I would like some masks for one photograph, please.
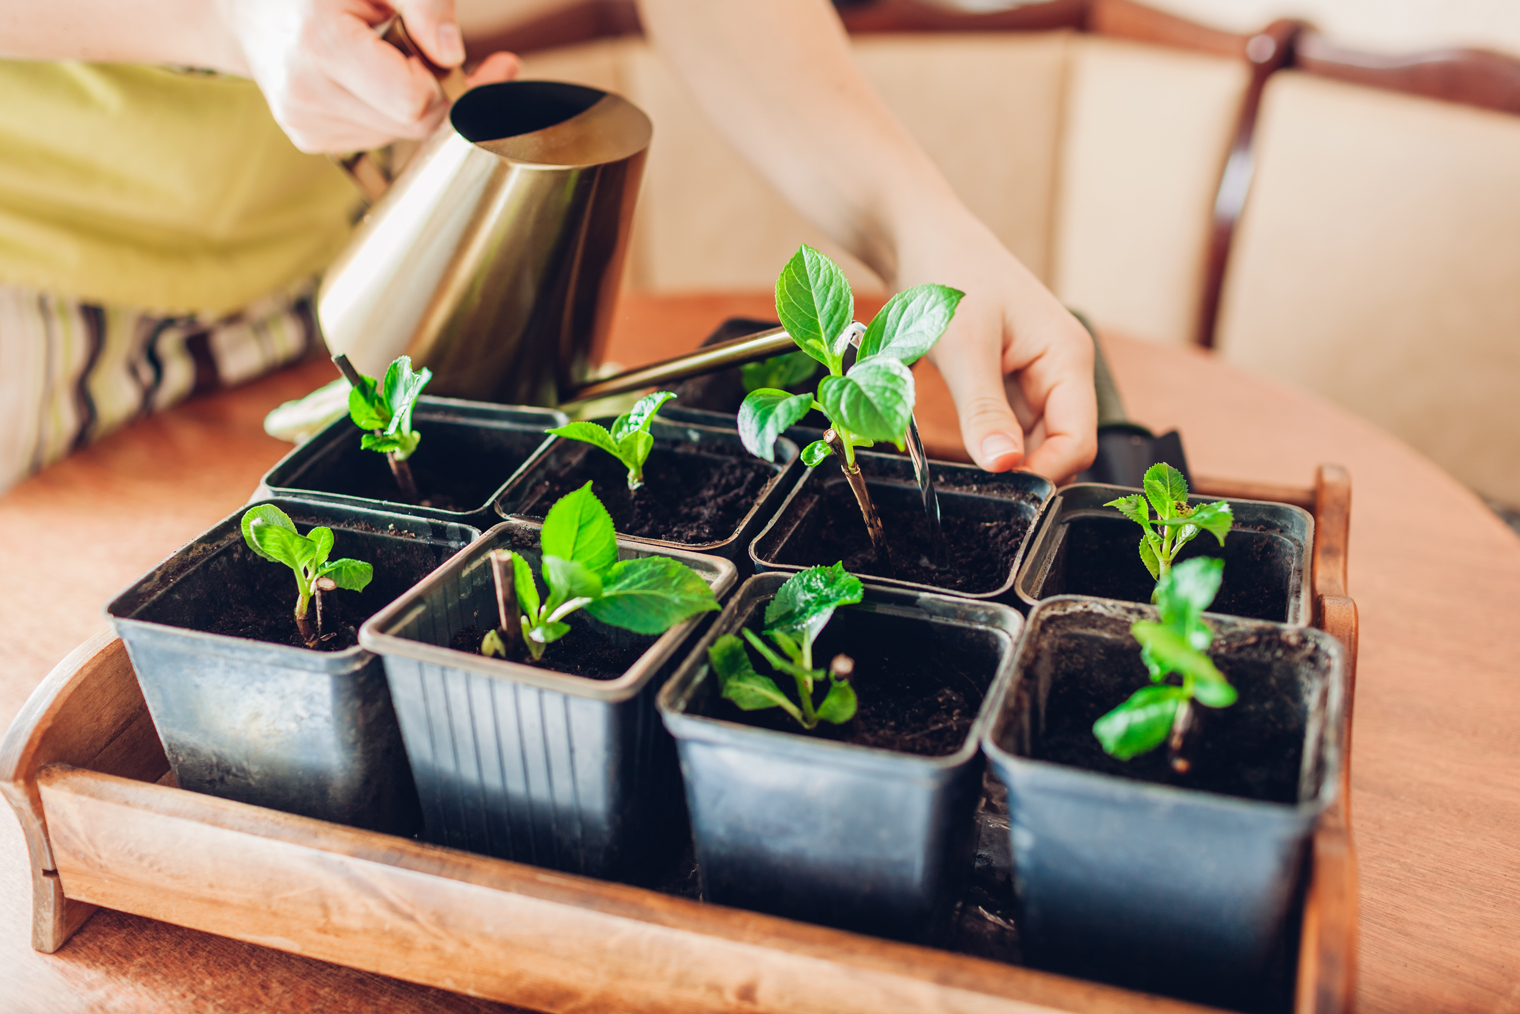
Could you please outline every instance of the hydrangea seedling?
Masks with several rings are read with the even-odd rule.
[[[774,648],[748,627],[742,630],[743,637],[777,673],[791,674],[796,684],[797,702],[788,697],[771,677],[755,671],[743,640],[731,633],[718,638],[708,649],[709,663],[720,681],[722,696],[746,711],[780,707],[807,730],[814,730],[821,721],[840,725],[856,715],[857,695],[848,680],[854,669],[849,656],[837,655],[826,670],[814,668],[813,644],[839,606],[861,602],[863,591],[861,582],[838,563],[804,570],[785,582],[765,610],[765,634]],[[821,702],[814,704],[815,689],[827,680],[827,691]]]
[[[1155,463],[1146,471],[1143,482],[1144,493],[1123,497],[1107,503],[1141,526],[1142,536],[1139,545],[1140,558],[1152,576],[1159,581],[1169,573],[1179,551],[1203,530],[1210,531],[1221,547],[1233,524],[1233,513],[1228,503],[1223,500],[1196,506],[1188,505],[1188,488],[1182,473],[1166,463]],[[1150,517],[1153,507],[1157,517]]]
[[[1106,753],[1125,761],[1156,748],[1170,737],[1173,768],[1186,772],[1188,763],[1178,753],[1191,718],[1192,701],[1211,708],[1224,708],[1236,702],[1237,692],[1206,654],[1214,633],[1201,614],[1212,602],[1220,586],[1224,561],[1212,558],[1196,558],[1177,564],[1158,580],[1155,598],[1160,614],[1160,621],[1140,620],[1131,625],[1131,633],[1142,647],[1141,655],[1152,682],[1096,721],[1092,729]],[[1171,681],[1173,674],[1181,679],[1180,685]]]
[[[643,484],[643,467],[654,445],[654,439],[649,431],[658,410],[665,402],[677,397],[672,391],[659,391],[646,396],[638,401],[629,412],[618,417],[610,431],[599,424],[588,421],[576,421],[545,431],[550,434],[587,443],[606,451],[624,464],[628,471],[627,481],[629,490],[638,490]]]
[[[412,502],[418,501],[418,491],[407,461],[418,448],[422,436],[412,428],[412,415],[416,400],[432,376],[428,368],[414,372],[409,356],[401,356],[390,364],[382,381],[377,381],[358,372],[342,354],[332,357],[351,386],[348,401],[350,418],[359,428],[367,431],[361,438],[361,448],[384,453],[405,498]]]
[[[747,394],[738,414],[738,429],[745,447],[754,455],[773,462],[775,439],[814,408],[828,417],[833,438],[813,442],[803,450],[803,461],[811,468],[833,453],[839,457],[880,557],[884,556],[880,526],[855,457],[855,448],[887,440],[902,448],[915,403],[915,382],[909,366],[932,348],[949,325],[963,293],[944,285],[919,285],[894,295],[867,326],[854,322],[853,292],[836,262],[804,244],[785,266],[776,283],[776,309],[781,322],[801,351],[828,369],[815,394],[793,394],[778,387],[762,387]],[[842,365],[847,349],[858,342],[855,362],[847,372]]]
[[[298,591],[294,617],[301,635],[308,647],[314,647],[321,639],[321,592],[339,589],[363,591],[372,579],[373,569],[370,563],[352,559],[329,560],[334,541],[332,529],[320,526],[314,527],[304,536],[300,535],[291,519],[277,505],[263,504],[250,509],[241,516],[240,526],[245,542],[254,553],[264,559],[289,566],[295,575]],[[316,624],[307,616],[313,597],[317,601]]]
[[[502,627],[485,634],[480,652],[510,658],[520,630],[521,640],[533,662],[541,659],[547,646],[565,636],[571,629],[564,619],[581,608],[603,623],[641,634],[658,634],[694,615],[720,608],[708,584],[688,566],[668,557],[652,556],[619,561],[612,518],[591,491],[591,482],[559,499],[550,509],[541,529],[542,574],[548,593],[542,598],[529,561],[520,554],[498,549],[493,555],[511,564],[511,594],[498,582],[499,603],[515,600],[515,607],[502,606]],[[514,612],[517,630],[511,627]]]

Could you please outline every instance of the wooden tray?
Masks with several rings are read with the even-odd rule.
[[[169,768],[121,641],[106,632],[77,648],[38,686],[0,744],[0,786],[24,826],[34,884],[33,947],[46,953],[58,950],[98,907],[106,907],[449,990],[544,1010],[854,1012],[877,1014],[1056,1011],[1083,1014],[1204,1011],[1208,1008],[953,953],[863,936],[367,832],[185,791],[162,783]],[[1356,941],[1356,863],[1349,830],[1350,705],[1341,798],[1317,826],[1302,928],[1295,1014],[1340,1014],[1353,1009]],[[1313,489],[1199,480],[1199,493],[1294,503],[1317,517],[1312,570],[1316,623],[1347,646],[1351,688],[1355,678],[1358,615],[1345,587],[1351,485],[1343,468],[1322,465]]]

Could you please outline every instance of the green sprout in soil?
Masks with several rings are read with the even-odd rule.
[[[1214,633],[1201,614],[1211,604],[1220,586],[1224,561],[1212,558],[1195,558],[1178,564],[1158,580],[1155,599],[1160,615],[1160,621],[1140,620],[1131,625],[1131,633],[1142,647],[1141,655],[1152,682],[1095,722],[1092,730],[1106,752],[1124,762],[1170,740],[1171,766],[1180,772],[1188,771],[1188,763],[1180,754],[1182,742],[1192,721],[1192,702],[1211,708],[1224,708],[1236,702],[1237,692],[1206,654]]]
[[[721,682],[722,696],[747,711],[780,707],[807,730],[814,730],[821,721],[840,725],[855,716],[858,698],[849,681],[855,664],[847,655],[836,655],[826,670],[814,667],[813,644],[839,606],[861,602],[863,591],[861,582],[838,563],[804,570],[785,582],[765,610],[765,634],[772,646],[747,627],[742,630],[743,637],[776,672],[792,675],[798,696],[795,702],[782,691],[773,678],[755,671],[742,639],[730,633],[719,638],[708,649],[709,663]],[[814,705],[815,688],[826,685],[828,689],[821,701]]]
[[[1107,503],[1141,526],[1142,534],[1138,553],[1150,574],[1159,581],[1169,573],[1177,555],[1184,546],[1204,530],[1210,531],[1222,548],[1234,521],[1231,508],[1225,500],[1194,506],[1188,504],[1188,488],[1182,473],[1166,463],[1155,463],[1146,471],[1143,482],[1144,494],[1133,494]],[[1150,517],[1154,507],[1156,518]]]
[[[322,593],[339,589],[363,591],[372,579],[373,569],[370,563],[352,559],[329,560],[335,536],[330,528],[319,526],[311,528],[305,536],[300,535],[291,519],[278,506],[263,504],[250,509],[241,516],[240,526],[245,542],[254,553],[264,559],[291,567],[296,579],[299,596],[293,616],[306,647],[315,647],[322,639]],[[315,625],[308,616],[309,606],[316,599]]]
[[[773,462],[775,439],[814,408],[827,416],[831,427],[824,439],[808,444],[801,457],[810,468],[832,454],[836,455],[856,497],[878,558],[886,563],[886,542],[855,455],[855,448],[872,446],[875,441],[890,441],[902,450],[915,403],[915,382],[909,367],[933,347],[950,323],[963,292],[941,285],[919,285],[894,295],[866,327],[854,321],[853,292],[836,262],[804,244],[785,266],[776,282],[776,306],[779,319],[801,351],[828,369],[815,394],[792,394],[778,386],[753,389],[741,405],[737,421],[742,443],[754,455]],[[845,352],[852,344],[857,346],[856,360],[847,372],[844,368]]]
[[[640,634],[659,634],[691,616],[720,608],[708,584],[687,566],[669,557],[655,556],[619,560],[613,521],[588,484],[556,501],[547,514],[540,533],[542,572],[548,595],[541,597],[530,562],[521,554],[505,550],[492,551],[491,560],[496,580],[500,626],[486,633],[480,653],[515,660],[522,648],[534,662],[541,660],[547,646],[571,631],[564,619],[581,608],[601,622]]]
[[[427,367],[414,373],[410,357],[402,355],[390,364],[382,381],[377,381],[358,372],[343,354],[332,358],[351,386],[348,400],[350,419],[361,429],[366,431],[361,440],[361,448],[384,453],[403,496],[409,502],[418,502],[418,491],[408,461],[421,442],[421,435],[412,428],[412,415],[416,400],[433,375]]]
[[[654,439],[649,431],[658,410],[665,402],[676,397],[673,392],[661,391],[646,396],[638,401],[629,412],[618,417],[610,431],[598,423],[587,421],[576,421],[545,431],[550,434],[587,443],[606,451],[624,464],[628,471],[627,483],[630,491],[637,491],[643,484],[643,467],[654,445]]]

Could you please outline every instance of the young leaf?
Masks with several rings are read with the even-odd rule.
[[[631,490],[642,484],[642,476],[643,466],[654,446],[654,439],[651,434],[642,430],[634,430],[621,437],[618,446],[618,457],[629,470],[629,486]]]
[[[909,366],[932,348],[946,330],[964,293],[944,285],[926,284],[907,289],[893,296],[870,323],[860,343],[857,362],[877,355],[890,356]]]
[[[788,262],[778,278],[775,293],[777,313],[783,325],[800,348],[832,370],[838,367],[839,357],[832,352],[831,343],[853,319],[853,298],[848,282],[836,263],[804,243]]]
[[[1151,531],[1150,518],[1150,509],[1144,496],[1138,493],[1106,502],[1104,506],[1115,507],[1126,517],[1142,526],[1147,532]]]
[[[588,443],[605,451],[622,460],[618,443],[607,429],[599,424],[587,421],[574,421],[563,426],[546,430],[547,434]]]
[[[814,467],[820,463],[832,453],[830,446],[823,440],[815,440],[807,445],[802,452],[802,460],[807,467]]]
[[[628,435],[640,431],[647,433],[659,408],[666,402],[676,398],[675,392],[659,391],[645,396],[638,401],[629,412],[618,417],[611,432],[612,439],[621,444]]]
[[[549,644],[565,636],[572,628],[565,622],[547,621],[542,623],[533,625],[524,624],[525,637],[542,646]],[[542,654],[541,650],[534,653],[536,657]]]
[[[799,658],[800,652],[790,660],[782,657],[757,634],[753,630],[746,627],[741,630],[742,635],[750,644],[776,671],[785,672],[793,676],[802,683],[800,688],[804,693],[812,694],[815,680],[824,674],[807,667]]]
[[[388,368],[382,386],[382,395],[391,415],[387,430],[392,433],[409,431],[411,427],[411,416],[418,396],[431,378],[431,371],[426,368],[414,373],[409,356],[401,356],[392,362]]]
[[[306,537],[314,544],[311,563],[314,567],[321,568],[327,561],[334,543],[334,538],[332,530],[324,526],[317,526],[309,530]]]
[[[755,671],[742,641],[731,633],[718,638],[708,649],[709,664],[720,681],[721,695],[746,711],[781,707],[801,722],[801,712],[782,692],[772,679]]]
[[[863,596],[863,587],[859,579],[845,571],[841,562],[830,566],[816,566],[798,573],[783,583],[765,610],[766,631],[807,632],[805,636],[816,637],[840,605],[859,603]]]
[[[373,566],[366,562],[346,558],[329,562],[319,567],[314,576],[331,578],[339,589],[363,591],[371,581],[373,576]]]
[[[1195,507],[1187,518],[1190,523],[1213,534],[1222,548],[1226,536],[1233,526],[1233,513],[1229,504],[1223,500]]]
[[[1229,684],[1208,656],[1191,645],[1182,633],[1164,625],[1148,621],[1138,621],[1131,626],[1131,633],[1159,668],[1201,681]]]
[[[1179,704],[1189,696],[1182,688],[1171,686],[1148,686],[1138,690],[1126,701],[1099,718],[1093,725],[1093,732],[1105,751],[1119,760],[1126,761],[1158,746],[1167,738]]]
[[[825,721],[835,724],[843,724],[853,718],[857,709],[857,698],[854,690],[850,683],[843,681],[833,681],[825,698],[816,709],[816,717],[821,721]]]
[[[599,598],[603,592],[602,580],[582,562],[546,554],[543,558],[543,573],[549,590],[548,609],[553,619],[562,618],[554,613],[564,604],[583,599],[590,601]]]
[[[911,418],[915,399],[914,377],[906,365],[891,357],[878,356],[858,361],[845,377],[825,377],[819,388],[819,398],[830,418],[869,439],[900,442]]]
[[[350,388],[348,400],[350,418],[361,430],[384,430],[390,423],[391,415],[378,393],[377,383],[372,378],[359,374],[360,386]]]
[[[1157,550],[1161,540],[1152,533],[1146,532],[1142,537],[1139,544],[1139,556],[1153,579],[1158,579],[1160,575],[1160,564]]]
[[[585,485],[563,497],[551,507],[545,519],[540,538],[543,556],[554,556],[583,563],[592,573],[601,574],[611,568],[617,560],[616,535],[611,517],[591,490],[592,483],[588,481]]]
[[[496,628],[491,628],[483,637],[479,650],[480,654],[487,657],[495,657],[504,659],[508,657],[506,646]]]
[[[539,595],[530,564],[521,553],[513,552],[512,557],[514,580],[519,609],[533,620],[537,621],[541,608]]]
[[[802,419],[810,410],[813,399],[810,394],[792,395],[782,390],[768,388],[752,391],[744,400],[737,416],[737,425],[742,444],[750,453],[767,461],[774,461],[774,442],[782,432]]]
[[[741,381],[745,391],[749,392],[765,388],[785,389],[801,384],[811,379],[817,373],[818,363],[805,351],[801,350],[770,358],[756,363],[746,363],[741,368]]]
[[[298,534],[293,530],[256,519],[247,529],[251,534],[250,547],[266,559],[287,565],[298,573],[310,566],[317,548],[311,540]]]
[[[1145,473],[1143,483],[1145,494],[1156,512],[1159,519],[1164,520],[1178,516],[1177,504],[1187,505],[1188,489],[1185,480],[1180,472],[1168,464],[1161,462],[1152,465]]]
[[[271,555],[260,544],[260,540],[254,536],[254,525],[279,527],[295,533],[296,527],[289,517],[278,507],[272,504],[263,504],[250,509],[243,514],[240,520],[240,526],[245,542],[256,555],[273,562],[289,562]]]
[[[1154,598],[1160,613],[1162,623],[1183,635],[1191,646],[1199,650],[1206,649],[1212,638],[1212,632],[1199,616],[1213,602],[1221,584],[1224,561],[1214,558],[1200,557],[1177,564],[1164,576],[1158,580]]]
[[[705,581],[687,566],[667,557],[653,556],[619,562],[603,575],[601,596],[586,606],[586,611],[602,622],[641,634],[659,634],[689,617],[719,608],[713,593]]]

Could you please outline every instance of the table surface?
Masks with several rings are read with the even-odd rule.
[[[1361,872],[1361,1012],[1520,1012],[1520,546],[1520,540],[1460,485],[1399,441],[1332,405],[1242,373],[1196,350],[1156,347],[1109,335],[1105,343],[1132,417],[1159,431],[1179,427],[1196,474],[1308,486],[1321,461],[1347,465],[1354,483],[1349,587],[1361,610],[1361,655],[1354,724],[1352,819]],[[262,473],[289,448],[261,432],[266,410],[331,378],[327,362],[311,362],[233,391],[198,400],[132,426],[14,488],[0,500],[0,617],[0,727],[60,657],[103,626],[103,603],[142,572],[245,501]],[[0,818],[0,1012],[67,1012],[505,1011],[509,1008],[131,916],[102,910],[55,956],[29,950],[29,872],[19,825]],[[619,309],[607,356],[627,366],[690,349],[726,315],[770,316],[769,297],[757,295],[626,298]],[[937,374],[920,366],[922,430],[933,454],[962,458],[952,405]]]

